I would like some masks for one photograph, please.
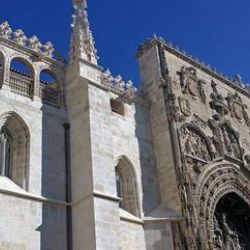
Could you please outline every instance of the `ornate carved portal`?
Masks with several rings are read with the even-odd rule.
[[[234,193],[229,193],[222,198],[217,205],[214,216],[214,239],[213,243],[215,248],[213,249],[224,249],[233,250],[250,249],[250,206],[240,197]]]
[[[206,170],[202,173],[197,183],[197,188],[194,195],[195,199],[195,206],[197,218],[197,247],[193,249],[216,250],[250,250],[250,229],[249,225],[250,221],[250,181],[249,179],[238,166],[227,163],[218,165],[212,166],[208,166]]]

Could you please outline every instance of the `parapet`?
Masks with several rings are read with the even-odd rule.
[[[48,42],[43,45],[35,35],[28,39],[24,32],[20,29],[13,31],[7,21],[0,25],[0,88],[6,88],[15,93],[29,98],[33,100],[37,97],[41,99],[41,101],[51,105],[60,106],[64,105],[64,82],[65,78],[64,73],[64,59],[56,53],[52,43]]]

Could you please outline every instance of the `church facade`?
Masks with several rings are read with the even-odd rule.
[[[22,30],[13,31],[7,21],[0,25],[0,206],[1,210],[0,229],[0,250],[214,250],[245,250],[250,249],[250,88],[244,84],[239,76],[233,80],[229,79],[158,37],[152,38],[139,47],[137,54],[142,82],[138,91],[131,81],[125,82],[121,76],[114,77],[109,70],[105,71],[98,65],[98,57],[88,19],[86,0],[73,0],[74,8],[69,62],[65,65],[61,57],[55,54],[52,43],[41,44],[36,35],[28,39]]]

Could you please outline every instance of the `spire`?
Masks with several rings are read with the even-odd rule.
[[[71,39],[70,58],[71,61],[76,60],[74,59],[80,58],[85,60],[96,65],[97,65],[98,56],[97,55],[97,51],[95,48],[95,44],[94,39],[92,33],[90,29],[90,25],[88,19],[88,15],[86,10],[87,8],[87,1],[85,0],[73,0],[74,11],[74,15],[72,16],[73,20],[71,27],[73,28]]]

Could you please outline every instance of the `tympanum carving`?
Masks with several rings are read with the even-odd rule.
[[[181,141],[182,147],[186,155],[208,162],[212,160],[215,156],[215,152],[212,152],[212,149],[210,144],[209,146],[209,141],[203,133],[199,128],[192,124],[185,124],[181,129]]]

